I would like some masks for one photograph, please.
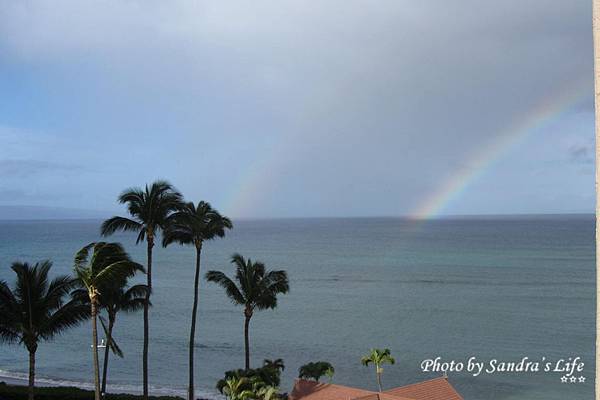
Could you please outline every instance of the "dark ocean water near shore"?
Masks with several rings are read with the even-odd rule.
[[[518,361],[525,357],[534,360],[582,357],[586,383],[561,383],[561,373],[494,373],[473,377],[465,371],[449,373],[449,379],[466,399],[515,399],[538,400],[588,399],[593,396],[595,283],[594,217],[590,215],[453,218],[419,222],[393,218],[307,219],[237,221],[227,238],[206,244],[202,268],[233,271],[228,258],[234,251],[265,262],[269,268],[285,268],[290,276],[291,292],[281,298],[277,310],[257,313],[251,322],[251,355],[254,366],[266,358],[283,358],[286,366],[281,389],[289,391],[299,366],[309,361],[328,360],[337,368],[333,382],[375,389],[374,371],[360,365],[360,357],[371,347],[389,347],[398,364],[385,367],[383,383],[388,388],[436,377],[442,373],[422,373],[420,367],[422,360],[439,356],[446,360],[466,361],[471,355],[480,360]],[[153,308],[151,312],[150,378],[156,392],[184,394],[187,377],[187,345],[192,296],[194,252],[191,248],[176,246],[165,249],[156,246],[155,255]],[[53,273],[70,273],[74,252],[89,242],[99,240],[99,221],[0,221],[0,279],[14,281],[9,265],[14,260],[35,261],[48,258],[54,261]],[[196,381],[199,396],[215,397],[214,385],[225,370],[243,366],[243,310],[232,305],[219,287],[202,282],[197,336]],[[39,348],[37,370],[41,384],[67,382],[80,385],[91,382],[90,327],[86,324]],[[125,354],[125,359],[111,358],[109,381],[114,390],[136,390],[140,385],[142,334],[141,314],[118,316],[115,335]],[[27,353],[22,347],[0,345],[0,376],[23,377],[27,370]],[[145,263],[145,246],[134,246],[134,235],[120,234],[109,239],[123,242],[136,260]]]

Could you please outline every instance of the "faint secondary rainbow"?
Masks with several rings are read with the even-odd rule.
[[[527,112],[523,118],[517,121],[497,136],[495,140],[467,160],[468,168],[463,168],[452,175],[433,193],[409,215],[419,219],[428,219],[438,216],[448,204],[462,195],[470,185],[487,172],[499,160],[512,149],[532,134],[555,120],[587,97],[591,95],[591,85],[588,79],[582,79],[570,84],[568,88],[561,91],[558,95],[545,99]]]

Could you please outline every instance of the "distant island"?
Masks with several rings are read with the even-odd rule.
[[[111,212],[104,212],[96,210],[56,207],[36,206],[22,205],[0,205],[0,220],[50,220],[73,219],[100,219],[105,218],[111,214]]]

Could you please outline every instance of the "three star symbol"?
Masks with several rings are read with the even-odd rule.
[[[574,383],[578,383],[576,382],[583,383],[584,383],[586,379],[584,376],[576,377],[574,376],[568,377],[564,375],[561,378],[561,382],[564,383],[569,383],[567,382]]]

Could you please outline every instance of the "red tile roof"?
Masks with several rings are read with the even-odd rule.
[[[386,393],[375,393],[362,397],[354,399],[355,400],[415,400],[410,398],[391,395]]]
[[[385,393],[396,396],[402,396],[417,400],[463,400],[463,398],[452,386],[445,377],[441,377],[430,380],[405,386],[385,391]]]
[[[301,399],[306,400],[351,400],[371,394],[375,394],[375,392],[338,385],[318,382],[307,380],[297,379],[292,391],[287,398],[290,400],[297,400]]]
[[[438,378],[393,389],[380,393],[338,385],[305,380],[300,379],[296,380],[293,390],[288,396],[289,400],[397,400],[464,400],[451,385],[445,377]]]

